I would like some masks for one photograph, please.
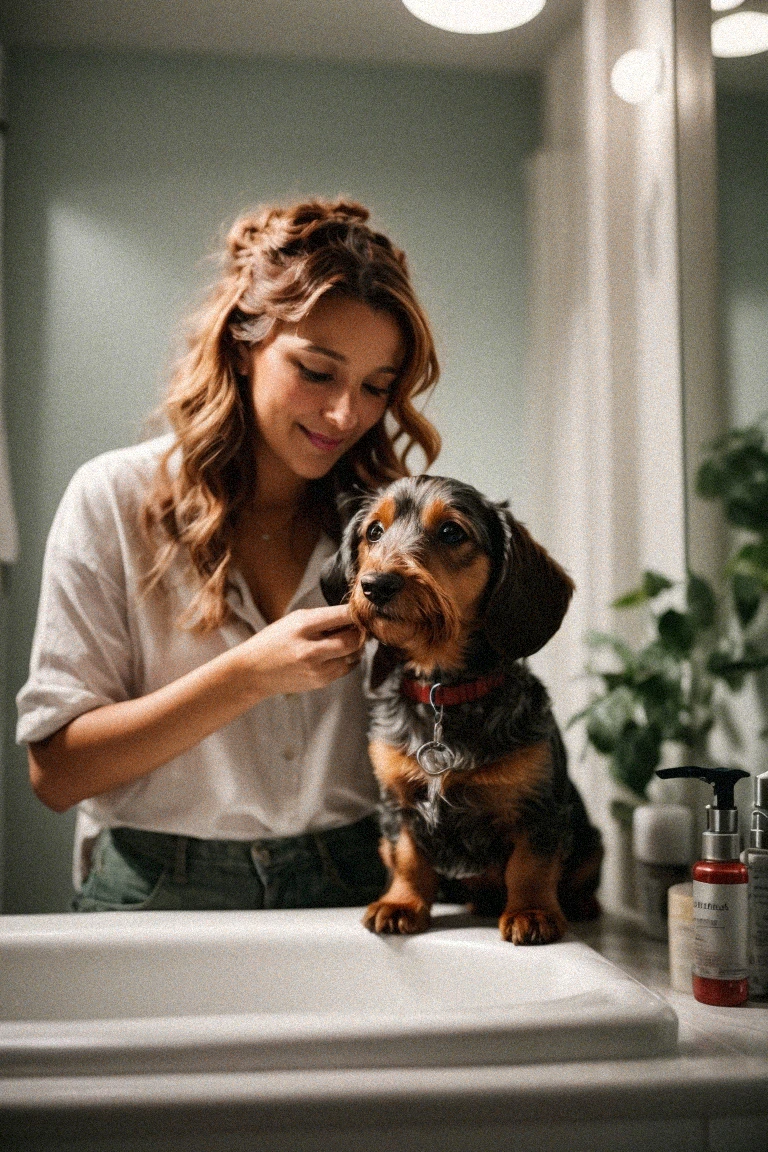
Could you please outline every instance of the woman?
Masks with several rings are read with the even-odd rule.
[[[172,379],[166,404],[172,435],[98,457],[77,472],[64,497],[49,535],[29,681],[19,694],[18,740],[28,743],[31,784],[42,801],[58,812],[78,803],[75,908],[249,908],[363,904],[378,895],[384,879],[376,851],[375,790],[367,757],[360,669],[361,638],[344,607],[325,607],[318,583],[319,570],[338,542],[344,499],[405,473],[407,452],[418,444],[430,465],[439,450],[439,436],[412,401],[436,382],[438,369],[430,328],[415,297],[403,254],[367,224],[368,212],[356,203],[314,201],[286,207],[273,206],[237,220],[228,237],[225,270],[194,324],[187,354]]]

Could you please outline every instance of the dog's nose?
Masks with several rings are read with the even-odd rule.
[[[404,586],[405,580],[403,576],[397,573],[380,572],[363,575],[360,582],[364,595],[377,607],[382,607],[391,601]]]

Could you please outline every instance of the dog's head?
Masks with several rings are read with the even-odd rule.
[[[527,657],[540,649],[556,633],[566,612],[574,587],[570,578],[502,504],[492,503],[466,483],[439,477],[421,476],[400,479],[365,502],[347,525],[338,553],[326,563],[319,583],[329,604],[348,601],[353,617],[362,629],[428,674],[436,667],[446,670],[461,668],[469,637],[480,630],[496,653],[509,659]]]

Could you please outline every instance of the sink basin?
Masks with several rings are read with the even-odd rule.
[[[660,999],[581,942],[569,940],[543,947],[516,947],[502,941],[496,928],[447,907],[437,908],[431,931],[415,937],[376,937],[360,926],[361,909],[236,912],[149,912],[0,917],[0,1076],[13,1077],[415,1066],[492,1065],[665,1055],[676,1050],[677,1020],[673,1011]]]

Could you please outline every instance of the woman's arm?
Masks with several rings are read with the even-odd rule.
[[[28,745],[31,784],[38,797],[53,810],[61,813],[79,801],[139,779],[182,754],[268,696],[321,688],[349,671],[358,660],[363,638],[351,623],[347,606],[294,610],[247,640],[166,686],[142,697],[96,708],[75,718],[48,739]]]

